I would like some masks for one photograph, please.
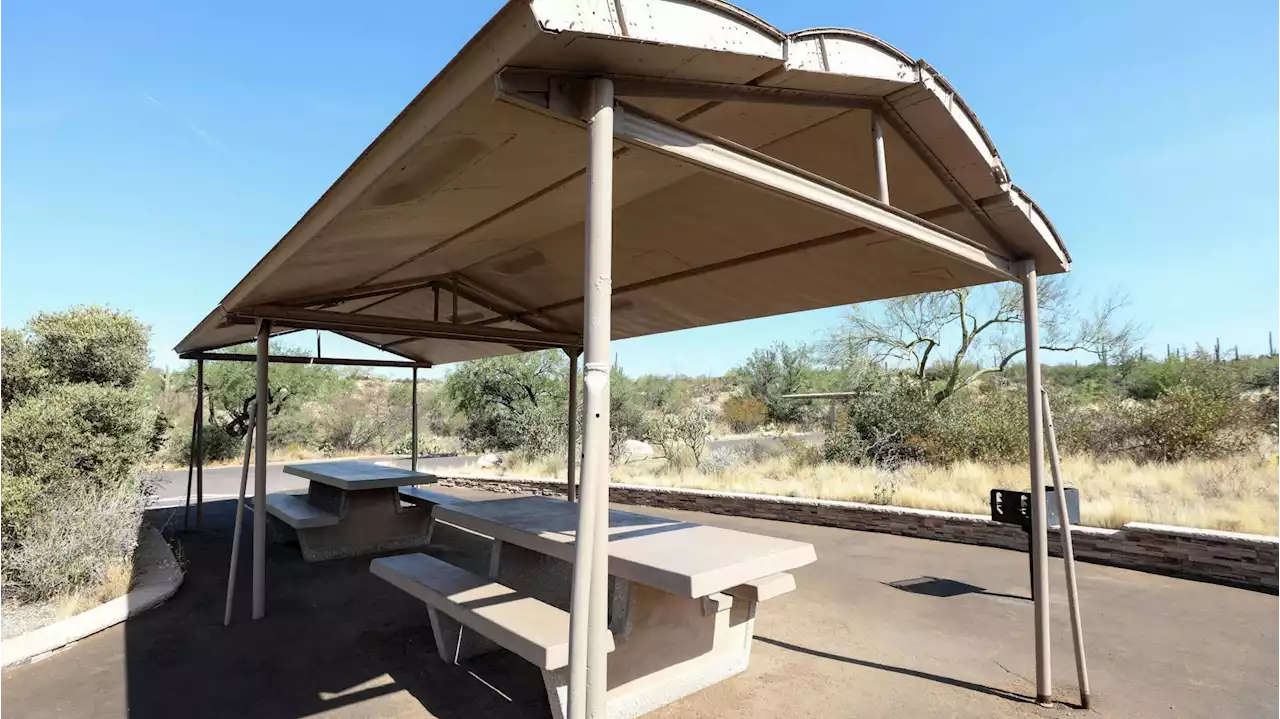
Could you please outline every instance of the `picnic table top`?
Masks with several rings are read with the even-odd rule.
[[[293,475],[348,491],[398,487],[403,486],[433,483],[439,479],[434,475],[428,474],[356,460],[342,460],[338,461],[286,465],[282,470],[287,474]]]
[[[817,560],[811,544],[618,510],[609,511],[609,574],[682,596],[701,597],[779,572],[791,570]],[[532,496],[435,507],[432,517],[568,562],[573,562],[579,505],[552,498]]]

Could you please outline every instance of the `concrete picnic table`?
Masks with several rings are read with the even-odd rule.
[[[638,716],[740,672],[748,665],[758,603],[795,588],[789,571],[817,560],[811,544],[618,510],[609,511],[610,630],[616,644],[608,659],[608,712],[611,717]],[[561,500],[535,496],[436,506],[431,518],[493,538],[489,575],[494,581],[561,609],[568,610],[578,505]],[[562,717],[567,697],[568,668],[543,673],[554,715]],[[460,658],[492,649],[487,641],[457,641],[459,624],[441,617],[447,645]]]
[[[434,475],[361,461],[344,460],[288,465],[283,468],[284,473],[308,479],[310,483],[306,495],[282,493],[268,495],[266,505],[269,515],[292,529],[286,536],[296,536],[305,561],[310,562],[421,547],[426,545],[430,506],[402,505],[399,487],[433,483],[439,479]]]

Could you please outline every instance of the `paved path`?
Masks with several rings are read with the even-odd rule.
[[[1009,551],[812,526],[644,508],[640,511],[811,542],[819,561],[796,572],[798,590],[761,606],[751,666],[745,673],[651,714],[656,719],[715,719],[740,716],[826,718],[965,717],[1251,718],[1277,716],[1277,601],[1276,596],[1088,564],[1079,567],[1096,709],[1091,715],[1062,706],[1043,710],[1026,699],[1035,692],[1024,554]],[[257,623],[248,619],[248,563],[242,569],[237,619],[229,629],[220,625],[232,501],[211,504],[207,530],[179,538],[190,575],[181,592],[166,604],[36,664],[4,672],[1,708],[6,716],[34,719],[260,717],[286,719],[322,714],[327,717],[548,717],[538,673],[520,659],[500,652],[453,668],[437,661],[423,605],[369,575],[367,558],[304,565],[293,548],[272,546],[269,555],[268,618]],[[1054,560],[1054,656],[1057,698],[1074,701],[1074,676],[1059,563]],[[475,498],[482,493],[447,490]]]

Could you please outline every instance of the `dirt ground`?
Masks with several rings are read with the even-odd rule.
[[[189,717],[549,717],[538,674],[525,662],[501,652],[450,667],[436,658],[424,607],[367,572],[367,558],[303,565],[295,549],[272,545],[269,555],[268,618],[255,622],[248,618],[248,561],[244,563],[236,622],[224,629],[221,622],[233,505],[227,501],[210,503],[204,531],[181,534],[177,544],[189,575],[178,595],[164,605],[31,665],[4,672],[0,709],[8,718]],[[1075,677],[1060,564],[1054,561],[1053,648],[1056,708],[1033,705],[1032,606],[1028,598],[1025,555],[1015,552],[813,526],[646,509],[650,513],[810,542],[817,548],[818,562],[795,572],[799,590],[760,606],[751,666],[745,673],[651,714],[666,719],[705,717],[985,717],[1086,716],[1075,707]],[[1109,717],[1261,717],[1277,715],[1277,597],[1271,595],[1093,565],[1079,567],[1096,716]]]

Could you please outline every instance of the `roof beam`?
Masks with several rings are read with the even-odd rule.
[[[613,288],[612,293],[614,297],[703,275],[843,242],[877,236],[875,229],[863,227],[819,237],[792,244],[766,250],[643,280]],[[921,213],[921,219],[934,220],[958,214],[965,210],[959,205],[952,205]],[[554,312],[583,303],[582,296],[535,308],[534,312],[545,314]]]
[[[1011,257],[1004,257],[971,243],[964,237],[865,195],[721,138],[705,135],[671,122],[650,117],[632,107],[625,107],[618,115],[615,134],[625,142],[693,164],[720,175],[856,221],[886,234],[901,238],[934,252],[963,262],[1001,280],[1017,280]]]
[[[272,355],[267,358],[270,363],[319,365],[332,366],[358,366],[408,368],[431,368],[431,363],[423,362],[371,359],[337,358],[323,358],[304,356]],[[201,352],[190,352],[179,355],[179,359],[192,360],[252,362],[258,361],[256,355],[235,353]]]
[[[407,337],[435,338],[516,345],[522,347],[573,348],[582,346],[582,338],[574,334],[516,330],[496,327],[428,321],[397,317],[344,313],[267,304],[241,308],[227,314],[228,321],[241,324],[269,320],[274,324],[303,329],[317,329],[358,333],[401,335]]]
[[[561,73],[507,67],[496,75],[498,91],[559,112],[566,112],[579,105],[582,83],[592,77],[606,77],[614,82],[615,96],[636,98],[693,99],[714,102],[743,102],[851,109],[880,109],[885,102],[879,97],[826,92],[789,88],[611,74],[597,75]]]

